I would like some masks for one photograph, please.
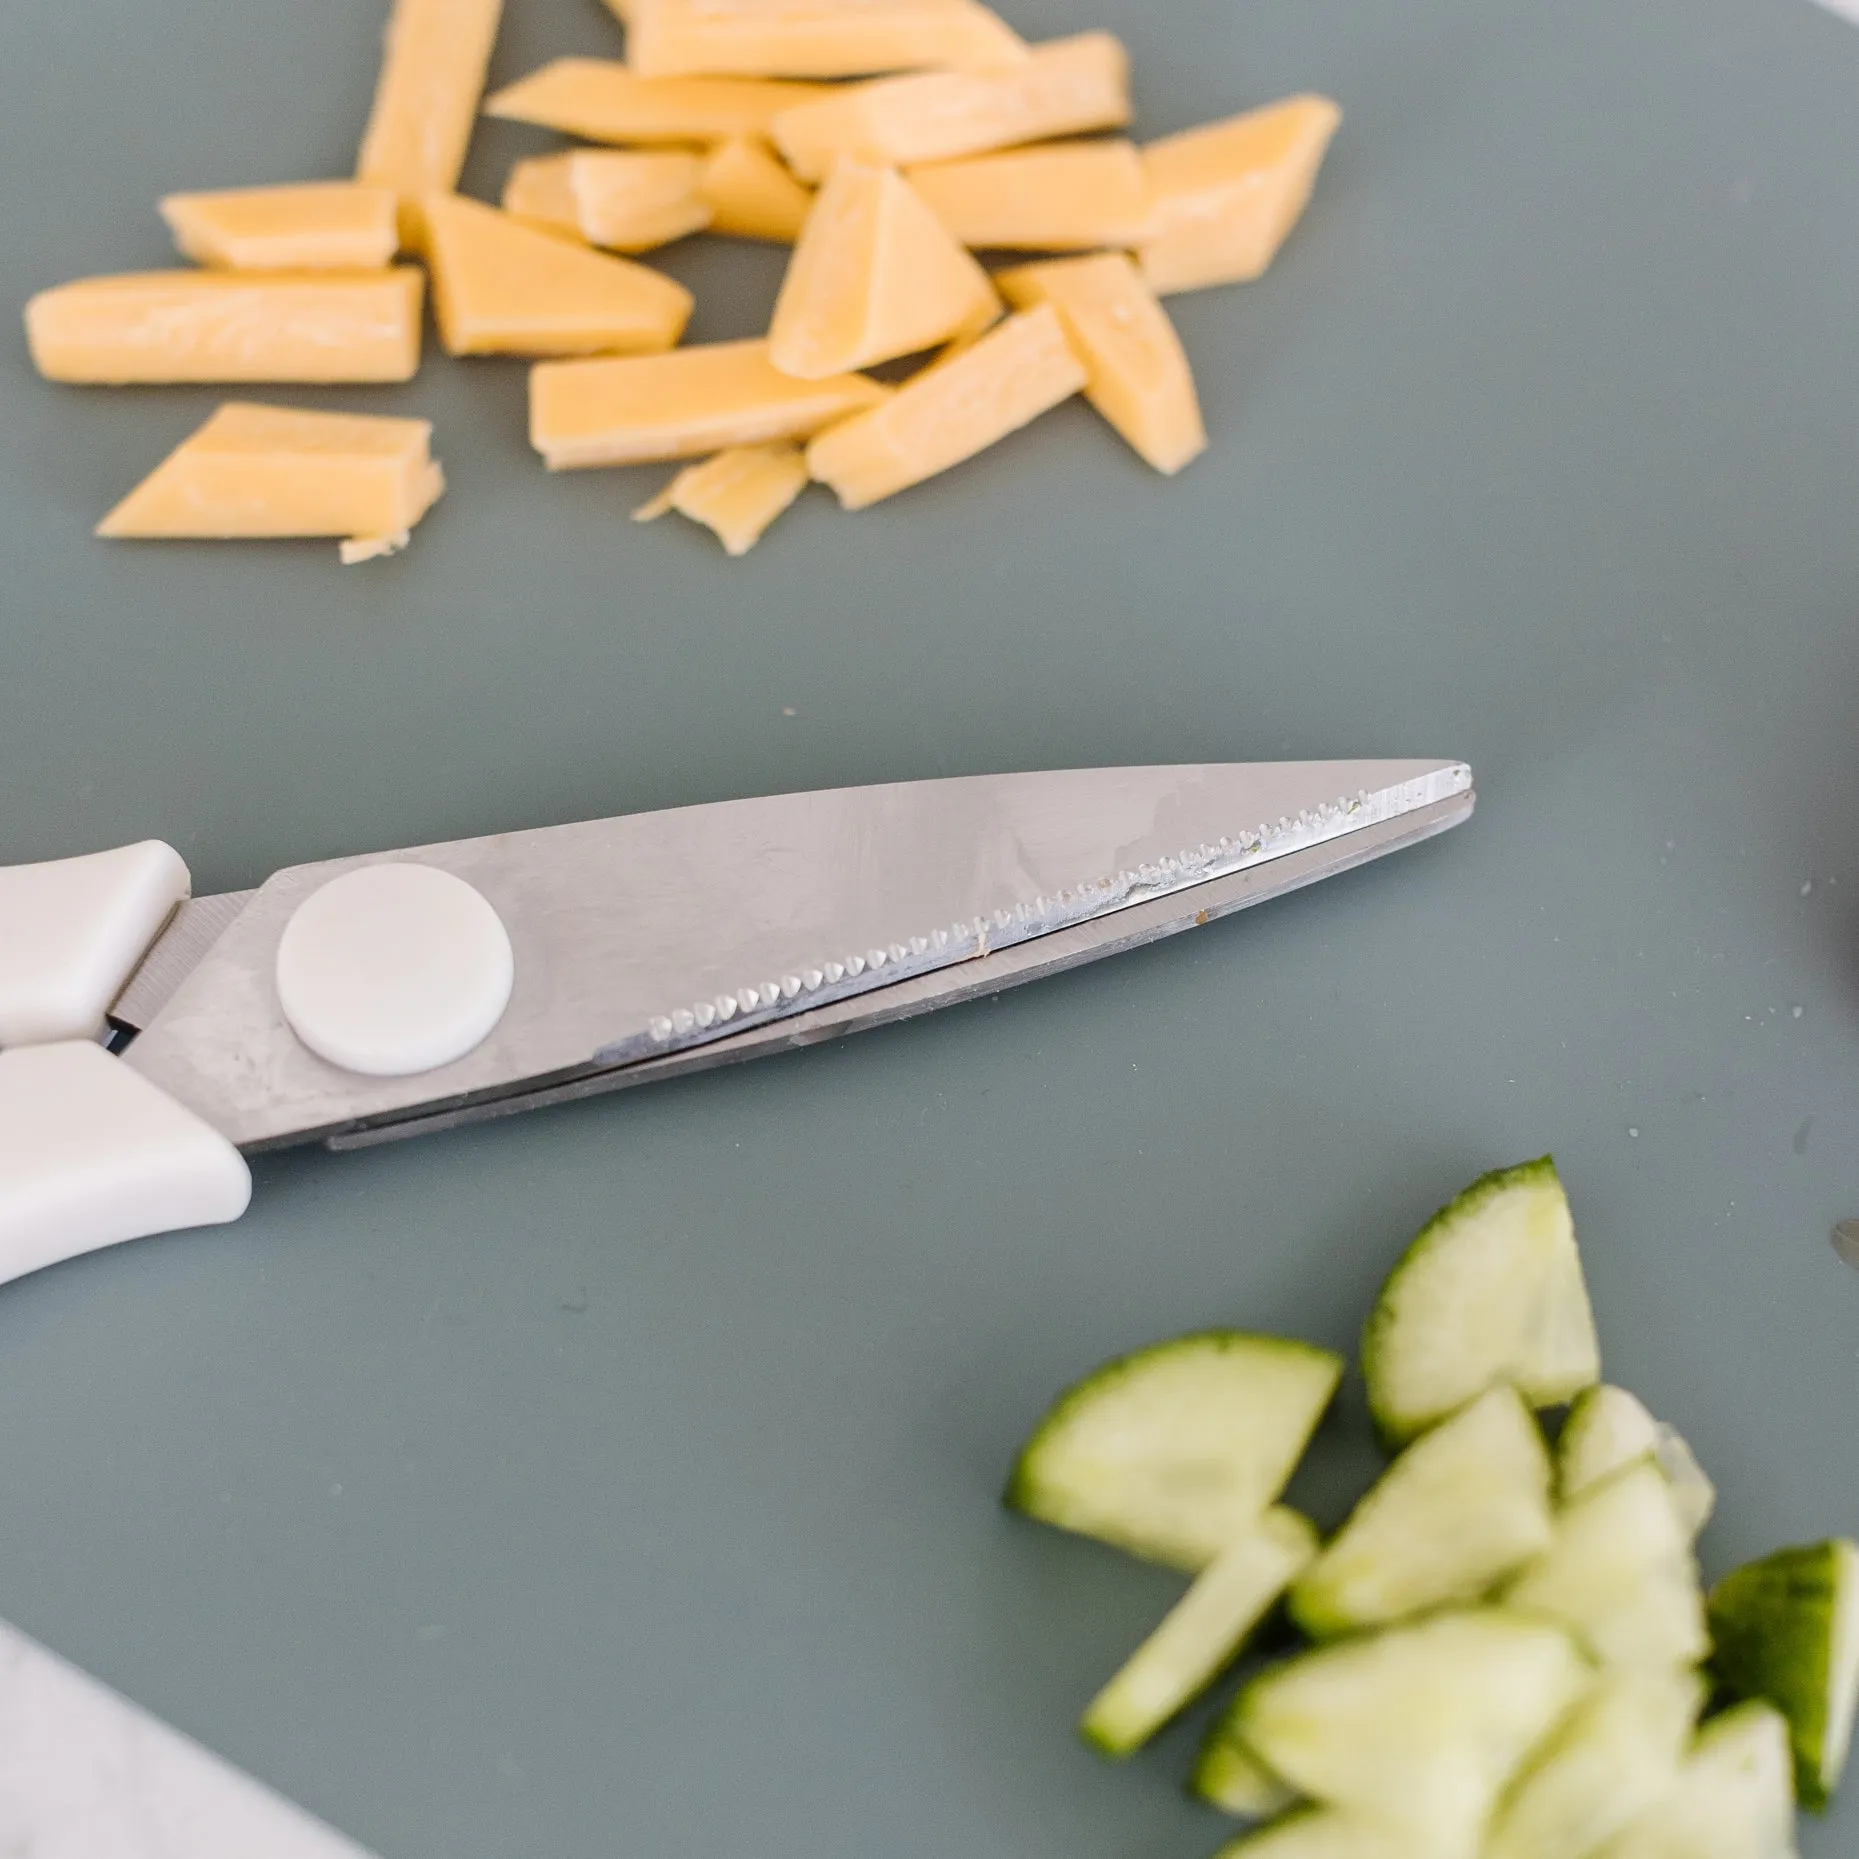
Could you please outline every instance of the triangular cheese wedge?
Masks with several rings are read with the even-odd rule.
[[[501,194],[501,208],[506,214],[528,225],[587,244],[581,229],[571,179],[572,150],[527,158],[514,163]]]
[[[538,228],[611,250],[635,254],[673,241],[711,224],[712,208],[698,193],[706,158],[694,152],[662,150],[572,150],[529,158],[514,164],[502,195],[505,213]]]
[[[918,352],[993,319],[1000,302],[986,274],[896,170],[848,160],[837,163],[806,221],[779,295],[769,336],[773,365],[798,379],[817,379]]]
[[[1326,151],[1342,117],[1338,106],[1325,97],[1295,96],[1222,122],[1191,130],[1149,145],[1143,155],[1153,208],[1139,257],[1145,279],[1158,294],[1254,280],[1265,272],[1305,209]]]
[[[269,270],[361,269],[389,265],[398,247],[395,198],[390,190],[357,183],[309,183],[168,195],[158,205],[181,253],[201,264],[223,268]]]
[[[968,248],[1057,251],[1129,247],[1143,234],[1150,207],[1142,162],[1133,144],[1118,139],[1055,143],[909,169],[906,178],[953,235]]]
[[[1131,119],[1128,54],[1120,41],[1101,31],[1033,46],[1024,63],[1004,70],[919,73],[836,87],[777,116],[770,132],[785,159],[803,180],[818,181],[841,155],[907,167],[1126,125]]]
[[[211,1859],[368,1859],[362,1848],[9,1627],[0,1624],[0,1851],[43,1859],[134,1859],[159,1854]]]
[[[444,490],[443,472],[430,455],[431,423],[421,420],[226,403],[97,525],[100,537],[235,539],[329,536],[354,539],[404,538]]]
[[[1035,264],[996,275],[997,286],[1016,309],[1050,304],[1057,312],[1071,346],[1088,373],[1086,393],[1092,404],[1146,461],[1165,474],[1173,475],[1206,448],[1207,438],[1188,358],[1166,312],[1124,253],[1105,253],[1089,257]]]
[[[860,510],[975,456],[1085,387],[1087,374],[1069,346],[1055,309],[1044,305],[1019,314],[915,375],[892,398],[829,429],[811,442],[806,456],[811,477],[832,487],[845,510]]]
[[[803,187],[759,139],[742,135],[718,144],[707,161],[698,189],[712,209],[711,230],[717,233],[790,244],[797,240],[813,203],[813,190]]]
[[[491,97],[484,106],[484,114],[531,123],[592,141],[626,144],[707,142],[734,136],[767,136],[777,114],[833,93],[825,85],[746,78],[640,78],[618,61],[562,57]]]
[[[356,180],[390,188],[400,197],[400,237],[411,247],[418,237],[417,200],[427,192],[449,190],[456,185],[474,127],[504,0],[396,0],[386,27],[384,57],[370,117],[358,157]]]
[[[660,355],[540,363],[531,373],[531,440],[553,471],[687,457],[811,435],[888,399],[892,390],[857,373],[802,383],[772,367],[764,340],[695,345]]]
[[[1029,48],[1001,18],[977,0],[607,0],[626,25],[629,66],[637,76],[734,75],[768,78],[834,78],[922,68],[1001,69],[1027,60]]]
[[[657,352],[675,346],[693,309],[693,298],[682,286],[645,266],[585,249],[528,226],[489,206],[453,195],[428,195],[422,203],[426,252],[433,277],[435,311],[445,346],[453,354],[501,353],[531,355]]]

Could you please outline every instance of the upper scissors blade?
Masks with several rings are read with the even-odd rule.
[[[1469,795],[1471,772],[1455,760],[1188,765],[975,777],[743,800],[495,836],[288,869],[262,886],[168,999],[127,1054],[129,1062],[245,1148],[268,1146],[436,1112],[666,1058],[1086,925]],[[390,860],[433,864],[473,884],[502,917],[515,952],[516,983],[502,1024],[465,1058],[413,1078],[361,1077],[310,1054],[283,1020],[272,981],[280,935],[303,899],[343,871]]]

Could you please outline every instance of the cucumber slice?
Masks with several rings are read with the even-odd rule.
[[[1254,1525],[1283,1489],[1339,1383],[1343,1362],[1333,1352],[1287,1339],[1224,1331],[1192,1335],[1151,1347],[1100,1368],[1055,1404],[1022,1451],[1004,1497],[1009,1505],[1052,1525],[1104,1540],[1150,1559],[1197,1572]]]
[[[1481,1178],[1427,1223],[1390,1275],[1365,1329],[1362,1352],[1371,1408],[1386,1439],[1399,1445],[1436,1423],[1497,1382],[1511,1381],[1533,1408],[1558,1405],[1600,1379],[1598,1345],[1566,1197],[1549,1157]]]
[[[1291,1785],[1315,1801],[1368,1817],[1421,1839],[1428,1855],[1476,1851],[1478,1838],[1502,1789],[1532,1748],[1559,1722],[1592,1679],[1592,1670],[1571,1636],[1555,1624],[1488,1608],[1440,1613],[1424,1621],[1325,1646],[1260,1675],[1241,1691],[1231,1710],[1232,1727],[1241,1742]]]
[[[1621,1669],[1603,1677],[1511,1788],[1487,1837],[1481,1859],[1583,1859],[1646,1812],[1674,1786],[1704,1700],[1703,1682],[1691,1671]]]
[[[1289,1601],[1293,1618],[1315,1638],[1392,1622],[1445,1604],[1473,1600],[1546,1549],[1553,1540],[1549,1457],[1535,1421],[1514,1389],[1501,1384],[1409,1446],[1362,1501],[1320,1558],[1298,1579]]]
[[[1709,1597],[1709,1619],[1715,1650],[1711,1667],[1723,1691],[1737,1699],[1765,1699],[1785,1716],[1791,1733],[1797,1792],[1802,1805],[1817,1813],[1825,1810],[1837,1788],[1850,1743],[1859,1693],[1859,1548],[1849,1541],[1837,1540],[1777,1551],[1722,1578]]]
[[[1190,1783],[1191,1789],[1206,1801],[1228,1813],[1244,1819],[1264,1821],[1282,1813],[1298,1802],[1297,1792],[1275,1774],[1227,1729],[1216,1723],[1201,1749]]]
[[[1449,1859],[1435,1849],[1417,1842],[1415,1836],[1363,1817],[1331,1809],[1306,1809],[1230,1842],[1215,1859]]]
[[[1288,1509],[1274,1508],[1207,1566],[1173,1610],[1096,1698],[1080,1725],[1082,1735],[1103,1753],[1118,1758],[1132,1753],[1219,1676],[1289,1584],[1317,1553],[1317,1531],[1306,1518]]]
[[[1595,1859],[1796,1859],[1788,1729],[1780,1715],[1766,1704],[1751,1702],[1726,1713],[1704,1726],[1672,1789],[1627,1830],[1603,1847]]]
[[[1559,1487],[1565,1502],[1650,1453],[1665,1473],[1681,1518],[1693,1539],[1700,1533],[1714,1510],[1716,1492],[1686,1441],[1674,1429],[1656,1420],[1635,1396],[1618,1387],[1602,1386],[1585,1391],[1573,1403],[1557,1448]]]
[[[1573,1401],[1557,1445],[1558,1484],[1562,1501],[1569,1501],[1629,1465],[1654,1453],[1658,1444],[1658,1422],[1635,1395],[1619,1387],[1603,1384],[1584,1391]]]
[[[1558,1620],[1577,1633],[1602,1665],[1682,1666],[1700,1661],[1709,1649],[1701,1585],[1687,1532],[1672,1502],[1669,1485],[1656,1464],[1647,1457],[1583,1492],[1561,1512],[1553,1545],[1512,1584],[1506,1598],[1509,1606]]]

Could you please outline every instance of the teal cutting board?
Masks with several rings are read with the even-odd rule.
[[[1115,1771],[1075,1744],[1074,1716],[1175,1592],[1174,1579],[1002,1515],[995,1498],[1016,1441],[1055,1389],[1110,1352],[1178,1329],[1233,1321],[1346,1345],[1393,1254],[1432,1208],[1480,1170],[1553,1149],[1571,1188],[1611,1371],[1684,1429],[1723,1489],[1708,1565],[1859,1524],[1859,1286],[1825,1240],[1859,1192],[1859,30],[1800,0],[1012,1],[1030,35],[1108,26],[1129,40],[1146,134],[1310,87],[1349,111],[1307,222],[1263,283],[1175,300],[1214,444],[1177,482],[1152,476],[1078,403],[958,473],[855,519],[816,492],[740,563],[689,524],[627,522],[663,472],[544,474],[525,444],[522,367],[433,356],[411,386],[270,397],[430,416],[452,488],[401,559],[343,571],[331,546],[106,546],[88,527],[215,403],[211,390],[60,390],[35,379],[17,333],[0,353],[0,862],[167,836],[210,890],[334,854],[754,792],[1013,768],[1175,760],[1455,753],[1478,770],[1480,813],[1449,839],[1143,955],[811,1055],[371,1153],[267,1158],[248,1220],[86,1258],[0,1292],[0,1612],[393,1859],[757,1853],[767,1859],[1197,1859],[1228,1827],[1181,1796],[1188,1732]],[[0,300],[83,274],[165,263],[158,193],[345,172],[374,78],[380,0],[14,0],[0,70]],[[699,339],[762,328],[781,255],[717,242],[665,260],[699,295]],[[594,0],[511,0],[495,75],[621,44]],[[1332,1510],[1366,1456],[1350,1421],[1323,1440],[1310,1501]],[[483,195],[545,135],[490,126],[467,175]],[[1804,1838],[1813,1859],[1859,1845],[1859,1800]]]

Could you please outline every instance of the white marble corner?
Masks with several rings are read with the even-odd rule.
[[[8,1859],[373,1859],[361,1847],[0,1621],[0,1852]]]

